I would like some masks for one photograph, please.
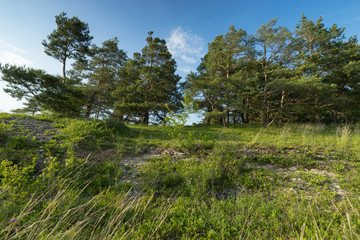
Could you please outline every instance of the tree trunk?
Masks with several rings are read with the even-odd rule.
[[[149,113],[147,112],[143,115],[142,119],[142,123],[146,125],[150,124],[149,123]]]
[[[227,108],[225,117],[224,122],[224,126],[228,128],[229,126],[230,114],[228,109]]]
[[[320,117],[317,113],[315,116],[315,124],[320,124]],[[314,105],[317,106],[318,104],[319,99],[317,98],[316,97]]]
[[[211,117],[207,114],[205,118],[205,123],[206,125],[210,125],[211,123]],[[213,112],[210,110],[213,108],[207,107],[207,113]]]
[[[268,99],[267,94],[267,74],[265,71],[264,74],[265,79],[264,86],[264,91],[263,102],[264,100],[263,105],[263,127],[265,128],[267,126],[268,118],[268,104],[267,97]]]
[[[250,121],[249,117],[250,119],[249,113],[245,113],[244,116],[244,123],[249,123]],[[247,110],[250,110],[250,107],[249,96],[246,97],[246,102]]]
[[[66,58],[64,58],[63,61],[63,70],[62,68],[63,74],[63,84],[65,88],[66,82]]]
[[[95,119],[98,120],[100,115],[101,109],[101,104],[99,104],[96,110],[96,112]]]
[[[285,92],[286,91],[282,90],[282,93],[280,105],[280,112],[279,127],[283,126],[282,125],[282,114],[284,107]]]
[[[206,123],[204,124],[209,125],[210,125],[211,121],[211,118],[208,116],[206,116]]]
[[[96,94],[94,93],[93,92],[90,96],[88,103],[86,107],[85,118],[90,119],[91,113],[94,103]]]
[[[91,113],[92,108],[93,104],[91,101],[89,101],[86,107],[85,117],[86,119],[90,119]]]
[[[166,124],[167,123],[166,119],[167,119],[166,115],[167,111],[165,108],[163,111],[163,119],[162,120],[163,124]]]

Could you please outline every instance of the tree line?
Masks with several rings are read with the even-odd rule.
[[[225,34],[217,36],[208,45],[208,51],[202,59],[196,72],[191,72],[182,82],[176,72],[176,63],[166,45],[166,41],[157,37],[150,30],[144,48],[129,58],[124,50],[119,48],[117,38],[105,40],[100,47],[90,43],[92,38],[88,25],[76,17],[68,18],[65,12],[55,17],[57,28],[42,42],[46,54],[62,62],[62,76],[49,75],[43,70],[5,64],[0,66],[3,81],[7,81],[7,86],[4,90],[15,98],[27,100],[25,106],[21,111],[35,113],[39,111],[49,111],[64,116],[90,118],[116,118],[127,123],[164,123],[169,112],[182,112],[184,96],[194,104],[194,110],[203,114],[203,124],[221,124],[228,126],[233,123],[262,122],[264,127],[274,123],[281,125],[287,122],[346,123],[359,122],[360,84],[360,49],[356,36],[345,38],[344,29],[334,24],[331,28],[326,28],[321,17],[315,22],[303,15],[293,32],[282,26],[277,26],[277,19],[273,19],[266,24],[261,25],[255,34],[249,34],[245,30],[231,26]],[[69,60],[73,60],[70,70],[65,69]]]
[[[277,25],[277,19],[273,19],[260,27],[254,35],[250,35],[244,30],[231,26],[226,34],[217,36],[209,45],[208,50],[196,72],[188,75],[186,83],[186,91],[193,96],[199,107],[205,114],[205,123],[221,123],[227,126],[232,123],[262,122],[264,127],[275,122],[280,125],[285,122],[315,122],[332,123],[355,122],[359,121],[360,48],[356,37],[345,38],[344,28],[340,28],[335,24],[330,28],[326,28],[321,17],[316,21],[311,20],[303,15],[299,21],[294,32],[290,32],[287,28]]]

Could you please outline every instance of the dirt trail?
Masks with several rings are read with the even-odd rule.
[[[5,122],[5,124],[9,124],[13,123],[14,125],[14,129],[18,131],[19,131],[23,130],[21,128],[28,134],[32,137],[34,136],[36,140],[41,141],[48,141],[54,138],[55,133],[56,134],[57,130],[53,127],[51,122],[44,121],[38,120],[31,118],[24,118],[20,119],[16,118],[11,118],[13,119],[2,119],[0,120],[1,122]]]

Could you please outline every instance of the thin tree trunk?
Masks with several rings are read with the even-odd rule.
[[[66,58],[64,58],[63,61],[63,70],[62,68],[63,72],[63,84],[65,87],[66,83]]]
[[[90,119],[92,108],[93,108],[96,94],[94,91],[90,96],[89,101],[86,107],[85,118]]]
[[[146,125],[150,124],[149,123],[149,113],[147,112],[143,115],[142,119],[142,123]]]
[[[100,118],[99,117],[101,109],[101,105],[98,105],[95,117],[96,120]]]
[[[244,123],[249,123],[250,121],[249,117],[250,119],[249,113],[245,113],[247,114],[244,114]],[[248,95],[246,98],[246,105],[248,110],[250,110],[250,106],[249,97]]]
[[[263,49],[263,59],[262,68],[264,72],[264,94],[263,99],[264,103],[263,110],[263,128],[265,128],[267,127],[268,117],[268,103],[267,98],[268,100],[267,91],[268,91],[267,86],[268,81],[267,70],[267,49],[265,44],[264,42]]]
[[[211,121],[211,117],[207,114],[205,118],[205,123],[206,125],[210,125]],[[212,109],[209,107],[207,107],[207,112],[210,113]]]
[[[226,115],[224,121],[224,123],[225,127],[229,127],[230,114],[228,108],[226,111]]]
[[[226,114],[224,121],[225,128],[226,126],[228,129],[230,122],[229,124],[230,120],[230,116],[229,109],[228,110],[230,103],[229,105],[230,94],[231,93],[227,92],[227,103],[228,101],[227,105]],[[226,78],[228,82],[229,76],[229,72],[227,69],[226,74]]]
[[[204,124],[209,125],[210,125],[211,121],[211,118],[208,116],[206,116],[206,123]]]
[[[166,118],[167,120],[166,115],[167,111],[165,108],[163,111],[163,121],[162,119],[163,124],[166,124],[167,123]]]
[[[285,92],[286,91],[282,90],[282,93],[280,105],[280,110],[281,114],[282,114],[284,108]],[[282,125],[282,115],[281,115],[280,116],[279,123],[279,127],[283,126]]]
[[[245,122],[245,115],[242,111],[242,113],[240,113],[240,118],[241,120],[240,121],[243,125]]]
[[[333,111],[333,119],[334,125],[337,125],[337,116],[336,111]]]
[[[265,70],[264,75],[265,79],[264,86],[263,106],[263,127],[265,128],[267,126],[268,118],[268,109],[267,90],[268,92],[267,87],[267,74]]]
[[[315,122],[316,124],[320,124],[320,117],[317,113],[315,116]],[[319,99],[317,97],[314,104],[316,107],[318,104]]]

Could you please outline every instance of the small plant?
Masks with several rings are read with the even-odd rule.
[[[1,192],[5,192],[2,197],[8,198],[12,200],[19,201],[26,199],[30,193],[35,189],[33,178],[35,176],[35,172],[36,158],[34,158],[32,164],[23,167],[6,160],[3,160],[0,165],[0,172],[1,184],[0,186]]]
[[[339,173],[341,173],[345,171],[346,169],[346,165],[343,163],[336,163],[332,165],[334,172]]]
[[[13,126],[13,124],[5,124],[5,122],[1,122],[0,127],[0,142],[2,142],[4,140],[9,136],[10,130]]]
[[[303,172],[301,172],[300,177],[309,183],[314,186],[323,187],[325,187],[327,183],[328,184],[332,183],[332,179],[327,176],[322,174],[318,174]]]
[[[350,139],[351,134],[351,130],[349,126],[347,124],[346,126],[340,127],[339,126],[336,130],[336,134],[338,135],[338,144],[345,147]]]
[[[189,97],[186,95],[184,95],[183,110],[181,113],[175,113],[167,106],[169,113],[166,118],[166,127],[169,137],[174,140],[178,145],[180,149],[190,151],[197,151],[198,145],[194,136],[194,131],[185,131],[185,125],[188,118],[191,113],[193,113],[193,103]]]
[[[183,138],[182,131],[190,114],[193,112],[193,103],[187,95],[184,96],[183,107],[183,111],[180,113],[176,113],[170,109],[168,105],[166,105],[166,107],[169,113],[166,117],[165,120],[165,124],[170,127],[168,127],[167,130],[169,134],[170,137],[174,139],[181,139]]]
[[[62,127],[59,137],[62,138],[64,143],[66,147],[75,148],[79,147],[79,145],[90,150],[93,149],[100,149],[104,147],[113,146],[112,144],[106,144],[111,141],[113,137],[113,129],[118,129],[115,131],[122,131],[121,124],[117,124],[116,122],[112,121],[108,123],[103,123],[99,121],[92,120],[88,121],[77,120],[73,119],[62,119],[56,126]]]

